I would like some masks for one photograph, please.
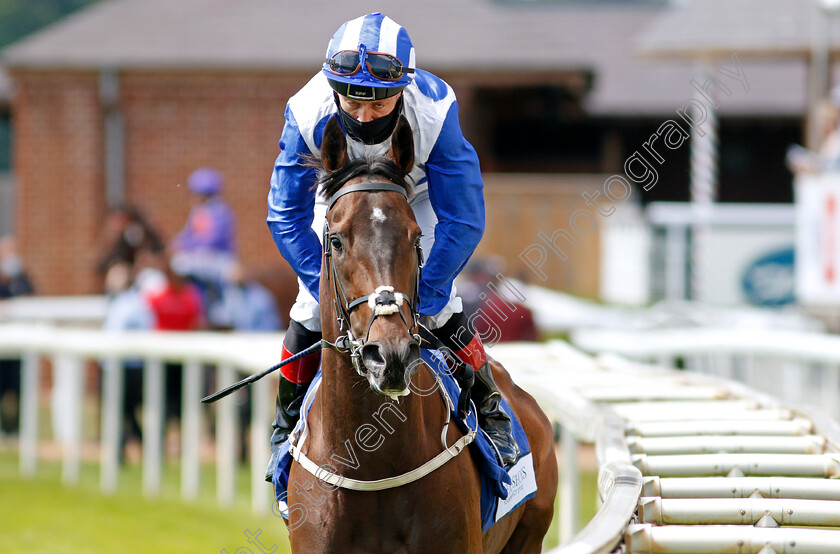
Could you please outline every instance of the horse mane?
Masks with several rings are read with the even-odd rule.
[[[377,178],[386,180],[404,188],[409,199],[413,193],[410,184],[411,177],[391,159],[384,157],[378,157],[373,159],[360,158],[351,161],[342,167],[332,172],[325,172],[319,160],[315,160],[315,166],[322,170],[315,187],[321,189],[321,193],[324,198],[329,198],[345,185],[349,181],[358,177],[369,177],[372,181]]]

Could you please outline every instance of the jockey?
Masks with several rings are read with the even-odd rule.
[[[421,246],[428,253],[420,285],[420,312],[427,327],[456,355],[462,366],[455,371],[468,376],[472,367],[476,377],[472,392],[482,425],[493,441],[506,465],[514,463],[520,453],[512,434],[510,417],[500,408],[501,397],[492,375],[480,337],[471,329],[452,281],[468,262],[484,231],[483,187],[477,154],[460,132],[458,107],[452,87],[433,74],[415,68],[415,52],[406,30],[378,11],[344,23],[331,38],[322,69],[287,104],[279,154],[275,162],[268,199],[268,225],[277,246],[299,277],[299,293],[290,313],[290,324],[284,339],[281,361],[289,358],[322,338],[318,298],[322,248],[320,242],[327,202],[315,194],[316,170],[302,162],[310,155],[319,156],[325,123],[336,114],[348,138],[348,151],[351,157],[386,155],[400,113],[406,117],[414,132],[415,164],[410,175],[416,185],[410,203],[422,231]],[[276,452],[297,422],[303,397],[319,366],[320,351],[282,366],[271,443],[273,455],[266,475],[269,481],[274,468]]]

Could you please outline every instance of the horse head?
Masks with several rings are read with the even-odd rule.
[[[324,337],[338,338],[344,335],[351,348],[351,361],[358,372],[365,377],[374,391],[393,398],[409,394],[409,384],[420,363],[420,353],[417,332],[418,291],[422,258],[419,245],[421,233],[409,201],[411,189],[407,181],[414,159],[413,133],[407,121],[402,115],[393,133],[388,155],[372,159],[349,159],[347,138],[334,117],[325,126],[321,150],[321,161],[324,171],[319,182],[323,194],[329,202],[324,231],[324,254],[320,294]]]

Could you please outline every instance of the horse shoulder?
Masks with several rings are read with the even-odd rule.
[[[550,422],[531,395],[516,385],[505,368],[498,362],[491,359],[491,368],[500,391],[510,405],[527,435],[532,455],[538,490],[534,497],[506,516],[485,534],[485,552],[540,552],[542,538],[546,533],[552,520],[558,481],[558,469],[553,440],[553,430]]]

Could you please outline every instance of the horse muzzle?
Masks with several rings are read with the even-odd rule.
[[[367,378],[374,391],[392,398],[408,395],[411,378],[418,368],[421,362],[419,343],[413,339],[406,338],[398,341],[378,341],[366,342],[361,348],[361,360]]]

